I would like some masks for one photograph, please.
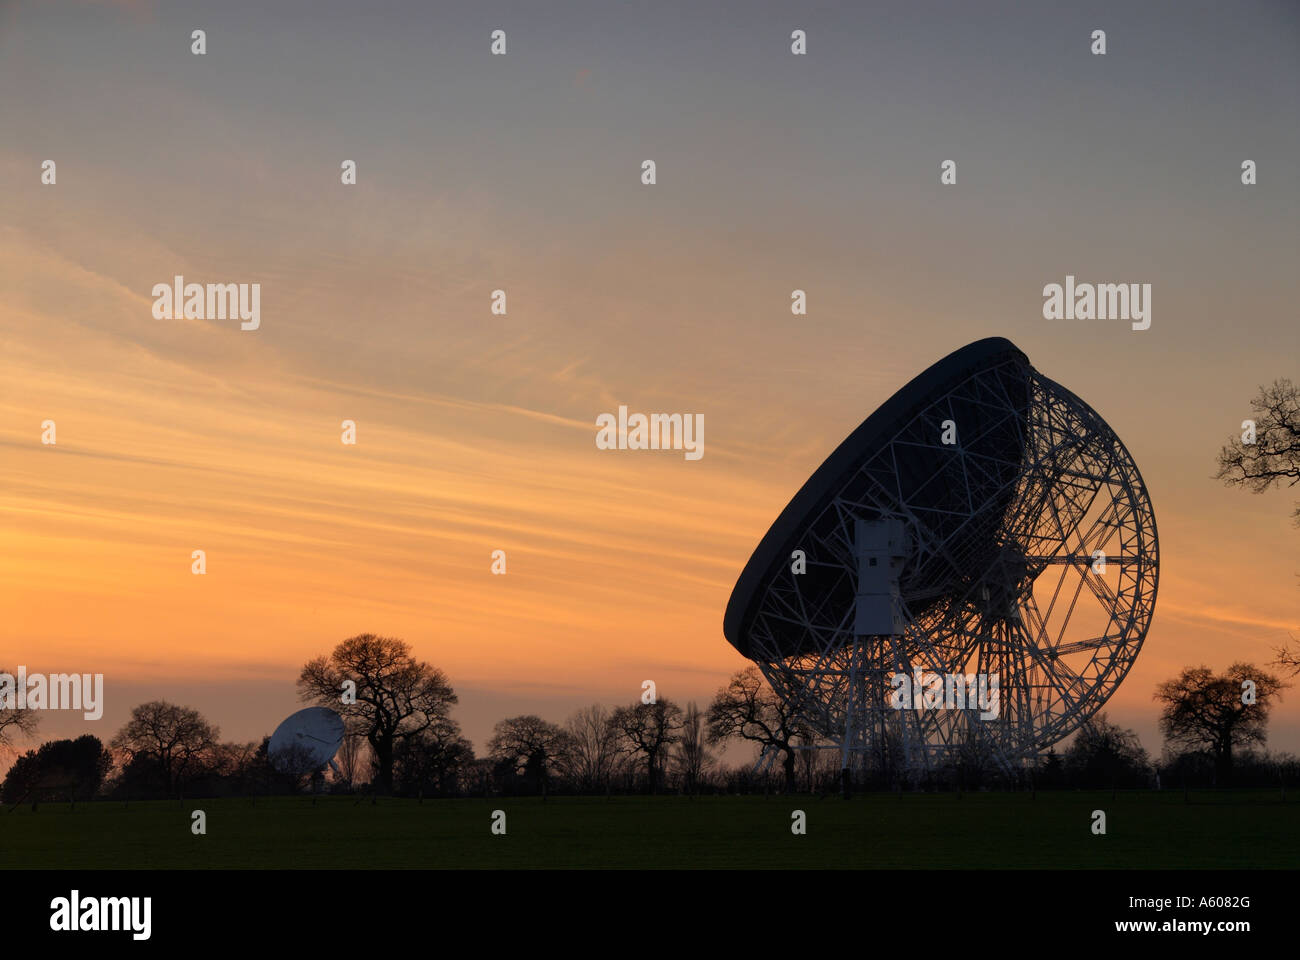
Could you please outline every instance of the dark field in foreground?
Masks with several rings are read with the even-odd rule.
[[[347,868],[862,868],[883,869],[1294,868],[1300,865],[1300,796],[1282,801],[1277,791],[1192,792],[1128,793],[1021,793],[860,795],[847,802],[837,797],[683,797],[537,798],[356,802],[351,798],[204,799],[166,802],[52,804],[0,812],[0,868]],[[791,813],[798,808],[807,814],[807,835],[791,835]],[[207,836],[191,835],[191,810],[206,811]],[[1107,814],[1107,835],[1091,834],[1092,813],[1099,808]],[[493,809],[507,815],[507,835],[489,833]]]

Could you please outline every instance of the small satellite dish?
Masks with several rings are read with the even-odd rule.
[[[276,729],[270,739],[268,753],[272,764],[283,772],[307,773],[320,771],[328,765],[333,766],[332,760],[340,747],[345,733],[344,721],[336,711],[323,707],[311,707],[299,711],[286,718]]]

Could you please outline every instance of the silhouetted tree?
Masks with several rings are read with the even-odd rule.
[[[651,703],[640,702],[613,710],[610,719],[611,729],[618,734],[623,749],[631,755],[645,756],[649,792],[653,794],[657,792],[661,767],[667,748],[678,741],[682,722],[682,709],[669,700],[660,698]]]
[[[445,796],[457,793],[463,772],[474,763],[475,757],[471,743],[461,735],[459,725],[448,719],[401,741],[395,749],[394,762],[395,783],[402,794],[408,796]]]
[[[1164,704],[1160,719],[1162,733],[1172,742],[1192,747],[1204,746],[1214,755],[1217,780],[1221,786],[1231,783],[1234,746],[1265,742],[1268,714],[1284,685],[1279,679],[1247,663],[1233,663],[1222,675],[1216,675],[1207,667],[1188,668],[1176,679],[1160,684],[1154,698]],[[1244,692],[1247,680],[1254,684],[1254,703],[1245,702]]]
[[[1215,759],[1213,753],[1206,749],[1187,749],[1179,750],[1172,744],[1167,742],[1164,746],[1158,770],[1162,778],[1162,787],[1187,789],[1194,786],[1211,785],[1215,780]]]
[[[17,704],[17,672],[9,669],[0,669],[0,746],[10,746],[18,736],[30,736],[35,733],[39,723],[39,713],[28,708],[18,709]]]
[[[1300,675],[1300,646],[1293,648],[1290,643],[1295,641],[1293,636],[1290,642],[1284,643],[1275,650],[1276,657],[1270,664],[1286,671],[1292,676]]]
[[[812,735],[793,709],[767,686],[757,668],[749,666],[733,675],[727,686],[718,691],[707,713],[708,741],[715,744],[735,736],[759,744],[765,749],[777,749],[782,757],[786,792],[795,790],[795,762],[797,753],[796,741],[811,742]]]
[[[1136,732],[1109,721],[1104,713],[1092,718],[1080,727],[1064,757],[1065,774],[1074,785],[1082,787],[1135,787],[1145,785],[1149,779],[1150,762]]]
[[[1300,479],[1300,389],[1288,379],[1280,378],[1268,387],[1262,387],[1250,406],[1255,413],[1255,443],[1247,443],[1239,434],[1220,450],[1218,477],[1228,485],[1241,486],[1255,493],[1261,493],[1276,485],[1294,486]],[[1276,649],[1276,657],[1271,663],[1293,676],[1300,675],[1300,646],[1292,647],[1293,638]],[[1300,527],[1300,502],[1293,512],[1293,521]]]
[[[99,739],[90,734],[76,738],[50,741],[20,756],[9,770],[0,789],[4,802],[19,803],[26,799],[88,799],[95,794],[112,764],[112,758]]]
[[[1300,390],[1288,379],[1282,378],[1261,389],[1250,405],[1255,414],[1255,443],[1248,443],[1238,435],[1220,450],[1217,477],[1229,485],[1242,486],[1255,493],[1261,493],[1275,485],[1293,486],[1300,481]],[[1300,504],[1296,505],[1293,518],[1300,526]]]
[[[186,780],[199,774],[211,763],[218,736],[218,729],[201,716],[197,710],[161,701],[152,701],[133,708],[130,721],[112,739],[111,746],[126,753],[129,765],[150,767],[157,771],[161,784],[169,795],[178,795]]]
[[[593,704],[574,713],[564,724],[569,738],[568,773],[580,791],[608,790],[619,761],[618,734],[610,725],[610,711],[600,704]]]
[[[356,783],[362,781],[367,759],[369,755],[368,746],[364,732],[347,728],[335,758],[344,785],[350,790]]]
[[[681,735],[675,757],[682,780],[683,789],[689,795],[695,795],[698,791],[705,774],[714,761],[706,746],[705,717],[694,702],[690,702],[684,714]]]
[[[291,742],[278,746],[274,753],[269,753],[269,739],[268,742],[268,760],[289,786],[289,792],[299,793],[314,785],[318,790],[323,784],[321,767],[317,753],[312,747],[300,742]]]
[[[309,781],[311,772],[306,761],[307,754],[297,747],[291,748],[289,752],[277,751],[273,762],[269,749],[270,737],[265,735],[255,746],[242,771],[241,780],[247,792],[264,795],[300,794]]]
[[[490,757],[476,757],[472,762],[463,767],[460,773],[460,782],[465,792],[470,795],[486,797],[490,795],[493,789],[495,781],[495,763]]]
[[[257,781],[255,765],[259,747],[257,740],[241,743],[230,742],[218,744],[214,752],[215,758],[215,771],[230,792],[241,795],[255,792],[257,785]]]
[[[375,759],[377,789],[382,793],[391,793],[393,785],[394,746],[401,740],[418,734],[448,719],[450,709],[458,700],[443,672],[427,663],[416,660],[405,641],[365,633],[343,641],[327,656],[317,657],[304,666],[298,682],[300,699],[339,711],[353,730],[363,731]],[[345,680],[356,683],[356,703],[348,704],[340,702]]]
[[[547,794],[548,780],[553,768],[565,765],[571,745],[569,736],[563,728],[533,715],[525,715],[502,720],[495,725],[494,733],[488,744],[489,757],[504,765],[517,777],[522,777],[530,785],[536,784],[544,798]]]
[[[1036,777],[1036,784],[1043,789],[1056,789],[1065,785],[1065,774],[1063,761],[1053,746],[1043,758]]]
[[[953,742],[953,749],[939,771],[941,779],[954,785],[959,792],[985,788],[1004,778],[1009,772],[995,735],[990,735],[980,724],[969,724],[958,732]],[[884,738],[886,758],[892,758],[890,770],[895,773],[899,772],[899,762],[905,755],[899,730],[895,728],[887,731]]]

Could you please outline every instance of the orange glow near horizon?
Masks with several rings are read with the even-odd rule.
[[[198,683],[255,674],[281,683],[288,704],[300,664],[349,634],[371,631],[403,637],[462,686],[522,694],[546,689],[574,707],[621,689],[628,700],[648,676],[670,695],[704,701],[742,662],[721,637],[721,615],[735,578],[759,538],[819,456],[800,450],[797,464],[729,445],[726,426],[710,424],[704,459],[691,464],[677,452],[618,453],[595,450],[593,423],[552,411],[374,386],[333,384],[288,372],[216,377],[58,313],[16,309],[3,307],[8,336],[3,417],[5,531],[0,574],[10,595],[8,656],[29,665],[100,671],[155,687],[163,698],[179,678]],[[1213,545],[1204,522],[1155,490],[1163,564],[1155,628],[1112,708],[1150,716],[1153,684],[1189,664],[1263,659],[1291,628],[1289,597],[1261,588],[1259,560],[1286,532],[1281,509],[1248,514],[1249,540]],[[148,315],[148,300],[52,258],[38,260],[11,246],[2,253],[36,284],[88,285],[107,311]],[[234,716],[215,718],[232,732],[252,737],[267,718],[242,707]],[[1267,500],[1224,490],[1218,503],[1244,512]],[[246,336],[192,322],[184,332],[195,339]],[[358,422],[358,445],[341,445],[339,425],[346,418]],[[40,423],[48,417],[57,423],[57,446],[39,444]],[[493,549],[507,551],[507,576],[489,574]],[[206,551],[207,575],[189,572],[194,548]],[[766,431],[760,421],[745,431],[760,444]],[[1294,721],[1294,701],[1278,717]],[[838,442],[825,430],[824,452]]]

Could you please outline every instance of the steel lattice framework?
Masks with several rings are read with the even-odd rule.
[[[728,637],[759,666],[776,692],[799,710],[807,725],[861,764],[883,765],[912,774],[973,758],[1011,769],[1031,760],[1076,729],[1101,708],[1133,665],[1151,621],[1157,589],[1158,545],[1153,509],[1135,463],[1108,424],[1076,395],[1036,371],[1013,345],[1000,340],[971,345],[1006,345],[942,377],[932,375],[891,410],[888,423],[815,502],[769,554],[760,589],[737,587],[735,622]],[[908,545],[896,583],[902,632],[867,637],[855,633],[855,596],[859,575],[855,526],[889,518],[903,521]],[[932,675],[997,675],[1000,705],[996,719],[982,719],[976,709],[895,709],[889,705],[890,677],[919,670]],[[789,560],[791,544],[806,554],[807,572],[795,572]],[[955,428],[956,443],[942,442],[945,421]]]

